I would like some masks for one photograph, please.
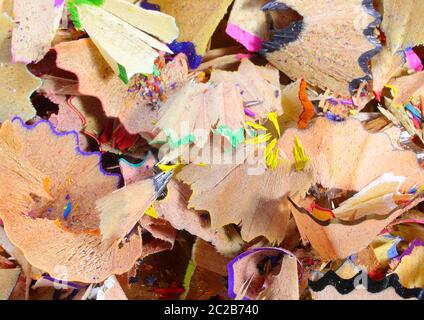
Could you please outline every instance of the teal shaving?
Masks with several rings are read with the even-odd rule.
[[[79,15],[77,6],[81,5],[85,5],[102,6],[104,2],[104,0],[67,0],[66,3],[67,9],[71,19],[74,25],[77,30],[82,30],[82,26]]]
[[[168,138],[167,142],[171,148],[172,149],[178,148],[179,147],[183,145],[187,145],[192,143],[196,141],[196,137],[192,134],[187,135],[179,139],[174,139],[170,133],[169,134],[168,130],[165,130],[165,132]]]
[[[153,71],[154,76],[158,76],[157,77],[161,75],[160,71],[158,70],[156,66],[154,66]]]
[[[195,266],[193,260],[190,260],[187,267],[184,278],[183,282],[183,286],[185,290],[183,294],[180,295],[179,299],[181,300],[185,300],[189,290],[191,279],[193,275],[195,268]]]
[[[259,135],[257,130],[251,129],[247,129],[247,131],[251,137],[257,137]]]
[[[128,84],[129,83],[127,73],[125,67],[121,66],[123,65],[118,64],[119,76],[120,79],[126,84]]]
[[[143,160],[140,161],[142,162],[136,163],[132,163],[127,160],[124,158],[120,158],[119,161],[120,163],[124,163],[129,166],[135,168],[137,168],[142,167],[150,156],[153,156],[153,153],[149,150],[147,154]]]
[[[223,136],[230,142],[233,147],[237,147],[237,146],[245,141],[244,128],[241,128],[233,132],[231,129],[224,125],[221,125],[216,131],[217,133],[222,135]]]
[[[192,134],[190,134],[179,139],[174,139],[171,134],[168,130],[164,130],[165,134],[167,135],[167,139],[166,141],[160,140],[153,140],[149,142],[150,145],[159,144],[164,144],[168,143],[171,149],[175,149],[183,145],[187,145],[192,143],[196,141],[196,137]]]
[[[187,145],[192,143],[195,142],[196,139],[194,135],[191,134],[186,136],[181,138],[182,139],[175,140],[171,137],[168,137],[168,142],[171,148],[174,149],[179,147],[183,145]]]

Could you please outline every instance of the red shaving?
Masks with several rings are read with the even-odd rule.
[[[134,146],[140,136],[136,134],[134,135],[128,133],[122,125],[118,125],[115,129],[114,126],[115,120],[111,120],[106,123],[105,129],[100,138],[100,143],[105,144],[110,143],[112,147],[120,150],[125,151],[129,149]]]

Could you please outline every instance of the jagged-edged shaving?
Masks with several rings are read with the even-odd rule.
[[[293,79],[304,77],[309,84],[334,91],[342,95],[350,95],[351,92],[359,87],[360,82],[370,80],[368,61],[382,48],[374,36],[374,30],[381,20],[380,14],[374,10],[372,1],[366,0],[355,0],[346,2],[342,0],[332,1],[321,0],[317,1],[291,0],[271,1],[262,7],[265,11],[284,11],[290,8],[297,11],[304,19],[300,21],[296,21],[284,29],[270,29],[271,41],[263,43],[262,52],[270,62]]]
[[[335,123],[320,117],[311,128],[304,131],[289,129],[283,137],[281,146],[287,155],[292,147],[290,143],[282,143],[286,141],[290,141],[297,136],[302,142],[306,153],[310,159],[309,165],[313,173],[314,183],[328,189],[359,192],[368,186],[370,192],[374,190],[369,185],[386,173],[392,173],[396,176],[405,178],[398,191],[405,194],[413,187],[423,185],[424,179],[423,171],[417,163],[416,156],[413,152],[400,150],[394,147],[389,136],[383,133],[375,134],[367,132],[357,120],[349,120],[343,123]],[[355,217],[350,215],[351,221],[345,218],[337,220],[338,224],[328,224],[328,219],[313,219],[303,210],[310,211],[312,202],[310,198],[304,199],[300,194],[293,211],[298,227],[304,240],[308,239],[324,260],[340,258],[344,258],[366,247],[382,229],[404,212],[424,200],[421,193],[415,195],[407,196],[408,202],[394,206],[394,194],[391,205],[388,201],[387,209],[377,212],[369,211],[369,216],[355,221]],[[340,224],[341,220],[345,219],[346,223]],[[355,237],[356,241],[350,241],[351,237]],[[367,199],[371,193],[362,198]]]
[[[6,173],[0,184],[6,186],[6,194],[1,193],[2,205],[0,215],[7,235],[13,245],[20,249],[30,264],[54,277],[62,280],[92,283],[100,282],[112,274],[120,274],[127,271],[141,255],[141,240],[137,235],[133,235],[121,246],[116,243],[110,246],[102,242],[99,232],[99,216],[95,209],[95,200],[111,192],[116,188],[118,177],[104,172],[99,164],[99,154],[82,152],[78,146],[78,135],[74,132],[59,133],[47,121],[40,121],[31,126],[27,126],[19,118],[11,124],[6,122],[0,129],[1,147],[14,155],[15,160],[19,163],[15,170],[1,170]],[[40,173],[29,180],[28,174],[34,175],[34,170],[25,170],[30,165]],[[5,200],[10,198],[18,199],[19,202]],[[2,152],[2,157],[6,157],[8,153]],[[3,159],[0,163],[5,164],[7,159]],[[7,193],[15,194],[12,198]],[[36,179],[31,185],[27,183]],[[44,157],[47,153],[51,157]],[[16,194],[22,195],[16,198]]]
[[[30,100],[30,96],[37,88],[41,86],[41,80],[32,75],[23,64],[14,64],[12,60],[11,49],[11,40],[13,23],[10,17],[5,13],[0,13],[0,71],[2,75],[0,79],[0,123],[11,119],[15,116],[19,116],[27,120],[35,116],[35,111]]]
[[[130,87],[124,84],[115,74],[103,58],[101,54],[94,44],[90,39],[82,39],[80,40],[67,42],[54,46],[57,53],[57,60],[56,62],[58,67],[76,74],[79,81],[78,89],[80,94],[96,97],[101,101],[103,109],[108,117],[118,117],[129,133],[134,134],[142,132],[151,132],[158,119],[158,108],[152,109],[149,100],[144,99],[137,90],[131,92]],[[178,55],[172,62],[168,63],[162,73],[163,79],[166,84],[165,92],[169,95],[169,91],[173,88],[178,88],[187,81],[188,70],[187,61],[184,55]]]
[[[8,300],[8,299],[17,283],[18,280],[21,273],[21,269],[20,268],[17,268],[13,269],[0,269],[0,300]]]
[[[14,0],[13,13],[15,22],[12,35],[12,53],[14,62],[20,62],[26,64],[40,61],[45,55],[49,51],[62,17],[64,5],[64,1],[50,0],[45,0],[41,2],[38,0]]]
[[[362,272],[350,279],[346,279],[340,278],[334,271],[328,271],[323,277],[316,281],[310,281],[309,286],[312,291],[312,297],[316,300],[389,300],[416,299],[423,300],[423,289],[408,289],[403,287],[399,282],[398,276],[394,274],[386,277],[381,281],[372,280],[368,275],[364,275]],[[364,290],[364,285],[366,286]]]

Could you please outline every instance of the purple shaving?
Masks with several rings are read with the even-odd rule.
[[[246,115],[253,118],[256,117],[256,114],[252,111],[249,109],[245,108],[244,111],[245,115]]]
[[[202,56],[196,54],[196,50],[194,44],[191,42],[181,42],[173,41],[169,46],[170,49],[176,54],[180,53],[184,53],[187,56],[189,67],[193,70],[199,67],[202,61]]]
[[[350,106],[348,105],[353,105],[353,104],[352,100],[348,99],[342,99],[341,102],[342,105],[346,105]]]
[[[339,102],[337,102],[339,101],[333,98],[329,98],[327,101],[332,104],[332,105],[337,106]]]
[[[60,300],[61,295],[62,291],[63,290],[57,289],[55,289],[53,295],[53,300]]]
[[[160,11],[160,6],[156,4],[149,3],[147,0],[144,0],[140,2],[140,7],[147,10],[158,11]]]
[[[423,246],[424,248],[424,242],[419,239],[416,239],[411,242],[409,247],[399,256],[397,258],[398,261],[400,261],[405,257],[411,255],[411,254],[416,247],[420,247]]]
[[[99,159],[99,168],[101,173],[106,176],[113,176],[118,178],[117,184],[117,188],[119,188],[120,184],[121,175],[116,173],[110,173],[104,170],[101,160],[103,155],[99,151],[93,152],[86,152],[80,149],[80,144],[79,135],[75,130],[64,132],[57,131],[53,124],[50,121],[42,119],[31,125],[27,125],[21,117],[15,116],[11,121],[12,123],[18,121],[24,128],[28,130],[32,130],[41,124],[47,124],[50,128],[53,134],[59,137],[71,135],[75,137],[76,144],[75,151],[79,154],[83,156],[91,156],[96,155]]]
[[[86,286],[88,285],[83,285],[76,283],[72,282],[68,282],[54,278],[48,275],[46,275],[42,277],[49,281],[63,285],[66,285],[74,289],[80,289],[88,287]]]

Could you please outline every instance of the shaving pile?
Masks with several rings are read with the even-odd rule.
[[[117,300],[185,299],[190,300],[329,300],[424,299],[424,29],[422,0],[271,0],[0,0],[0,299]]]

